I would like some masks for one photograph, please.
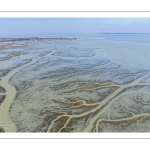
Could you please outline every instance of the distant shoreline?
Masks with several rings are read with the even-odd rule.
[[[32,38],[1,38],[0,37],[0,42],[7,42],[19,41],[23,41],[36,40],[75,40],[78,38],[58,38],[60,37],[56,38],[44,38],[32,37],[34,38],[30,37]],[[2,39],[2,41],[1,40]]]

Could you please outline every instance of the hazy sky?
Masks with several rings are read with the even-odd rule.
[[[0,37],[6,36],[9,35],[19,35],[28,34],[32,35],[36,34],[53,33],[94,33],[96,32],[101,33],[105,32],[110,33],[118,33],[116,32],[123,33],[150,33],[150,18],[0,18]]]

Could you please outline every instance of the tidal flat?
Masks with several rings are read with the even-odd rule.
[[[104,38],[25,38],[19,39],[12,39],[0,41],[0,132],[149,132],[150,130],[150,60],[150,42],[137,40],[112,39]]]

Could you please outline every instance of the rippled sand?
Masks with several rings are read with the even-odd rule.
[[[150,101],[149,97],[150,91],[150,65],[149,61],[150,51],[149,53],[150,44],[148,43],[132,41],[133,42],[120,40],[119,41],[103,39],[89,39],[35,39],[14,41],[13,43],[2,46],[0,52],[0,115],[0,132],[149,132],[150,128]]]

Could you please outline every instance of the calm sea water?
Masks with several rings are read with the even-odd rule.
[[[133,41],[150,42],[150,34],[139,33],[133,34],[135,33],[47,33],[43,34],[32,34],[24,35],[26,34],[22,35],[21,34],[15,35],[10,35],[0,36],[0,41],[2,41],[6,39],[15,38],[25,38],[34,37],[49,38],[53,38],[53,37],[55,38],[59,37],[66,38],[104,38],[110,40],[120,40]]]

